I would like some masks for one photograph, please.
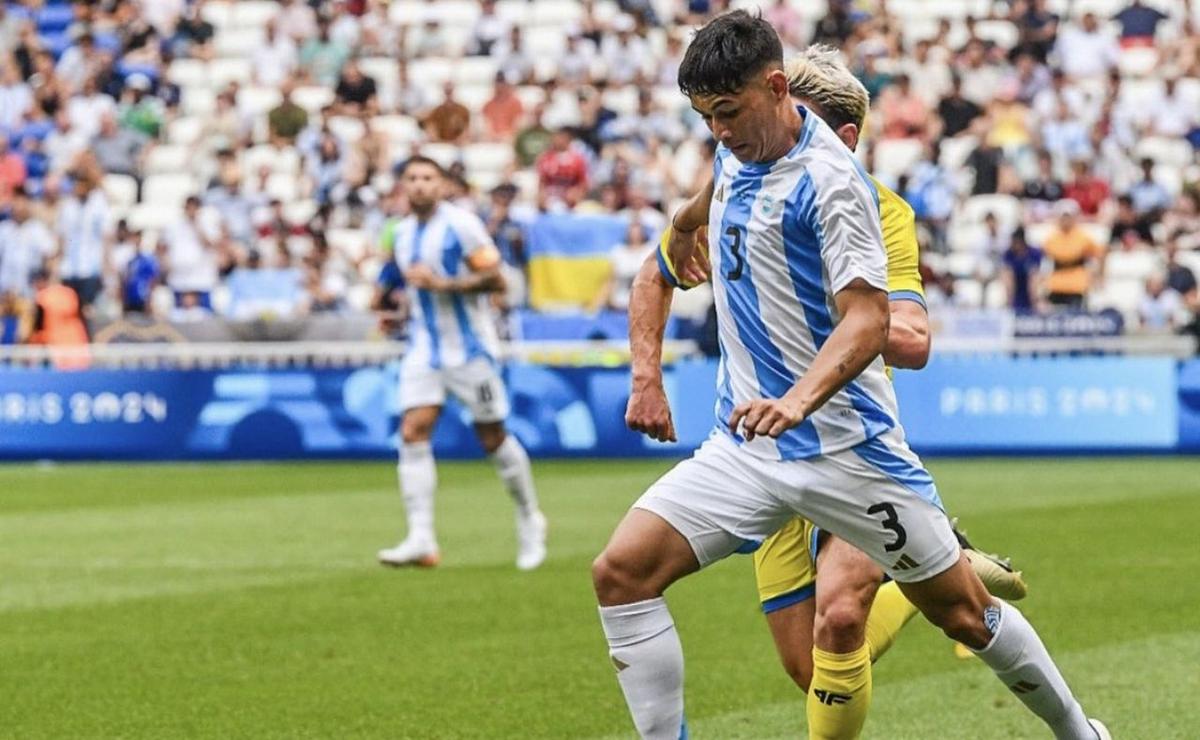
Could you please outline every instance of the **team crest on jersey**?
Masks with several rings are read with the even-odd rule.
[[[777,214],[779,210],[779,204],[773,197],[768,194],[763,196],[761,200],[761,212],[764,217],[770,218]]]

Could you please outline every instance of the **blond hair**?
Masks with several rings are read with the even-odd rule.
[[[822,117],[835,129],[852,122],[862,131],[869,106],[869,93],[863,84],[856,78],[843,61],[838,50],[827,45],[813,44],[785,62],[785,73],[789,81],[789,91],[792,96],[812,101],[821,108]]]

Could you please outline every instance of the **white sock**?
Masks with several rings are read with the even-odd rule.
[[[408,537],[418,539],[432,544],[436,542],[434,531],[434,494],[437,483],[437,477],[431,442],[404,443],[401,448],[398,472],[401,495],[405,505],[408,525]]]
[[[502,443],[490,457],[499,476],[505,485],[519,510],[524,516],[538,511],[538,499],[533,479],[530,460],[525,450],[515,436],[508,434]]]
[[[1017,608],[999,600],[999,607],[989,607],[986,613],[993,636],[989,645],[976,653],[1026,706],[1049,726],[1058,740],[1095,740],[1096,735],[1087,722],[1087,718],[1034,629]]]
[[[682,648],[672,618],[662,597],[631,604],[599,608],[602,625],[608,641],[610,658],[617,670],[618,679],[637,730],[642,738],[649,740],[676,740],[680,737],[683,720],[683,657]]]

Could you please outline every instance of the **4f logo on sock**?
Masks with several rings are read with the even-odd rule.
[[[853,698],[849,695],[831,692],[823,689],[814,689],[813,692],[820,703],[831,706],[849,703],[848,702]]]

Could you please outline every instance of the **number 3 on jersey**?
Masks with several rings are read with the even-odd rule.
[[[730,249],[733,260],[733,264],[731,268],[726,271],[725,276],[729,281],[736,281],[742,276],[744,265],[744,256],[743,252],[744,232],[742,228],[735,226],[730,226],[725,230],[725,235],[730,238]]]

